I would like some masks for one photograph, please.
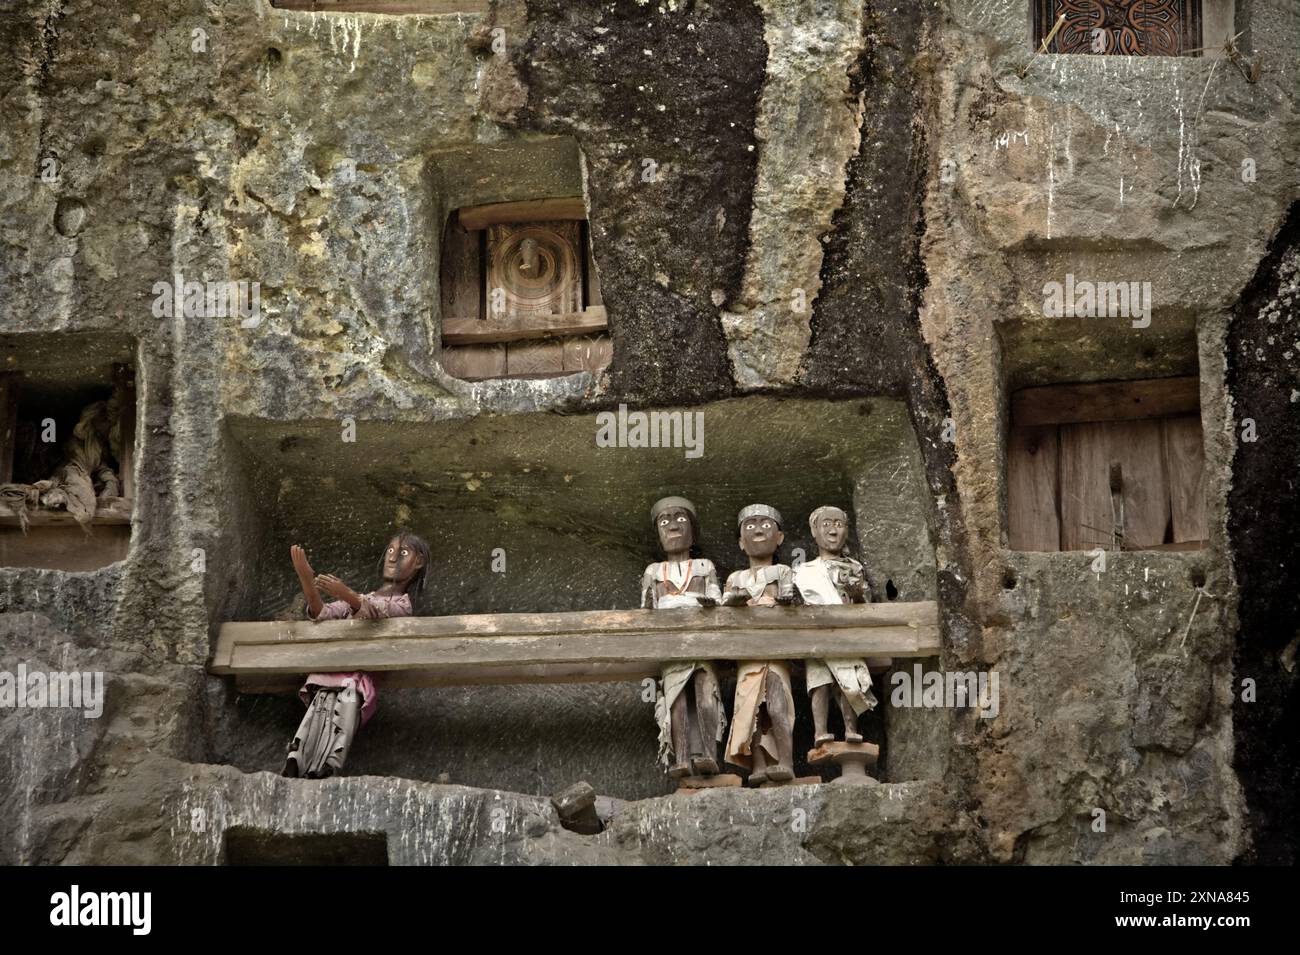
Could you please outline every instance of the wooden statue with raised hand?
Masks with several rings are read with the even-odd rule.
[[[784,661],[747,661],[738,663],[733,719],[726,757],[729,762],[751,769],[748,782],[753,785],[788,782],[793,779],[793,738],[794,706],[789,668]],[[795,591],[790,567],[775,562],[775,555],[784,539],[781,515],[774,507],[756,503],[743,508],[738,515],[739,547],[748,556],[750,567],[730,574],[724,593],[724,604],[731,606],[772,606],[794,603]]]
[[[324,778],[341,770],[357,730],[369,720],[377,707],[377,693],[373,679],[366,672],[309,674],[299,694],[308,709],[289,747],[283,775],[293,777]],[[377,619],[412,615],[424,585],[430,557],[428,545],[416,535],[402,530],[390,540],[378,566],[382,585],[370,593],[360,595],[332,574],[315,575],[301,546],[291,546],[291,559],[307,601],[307,614],[314,622],[342,619]],[[318,591],[323,591],[335,600],[324,604]]]

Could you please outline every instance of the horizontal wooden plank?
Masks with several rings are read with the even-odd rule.
[[[607,313],[604,307],[592,307],[581,312],[559,315],[521,315],[507,322],[469,318],[443,318],[443,342],[447,345],[485,344],[599,333],[608,329]]]
[[[565,372],[587,371],[596,372],[610,364],[612,357],[612,341],[607,334],[597,336],[577,336],[564,339],[564,358],[563,367]]]
[[[455,345],[445,346],[442,353],[442,361],[445,372],[457,378],[473,381],[495,378],[505,376],[507,368],[506,344],[489,344],[487,345]]]
[[[581,197],[562,197],[498,203],[460,208],[458,215],[460,224],[464,229],[472,231],[485,228],[490,225],[556,220],[585,220],[587,216],[584,202]]]
[[[1088,384],[1071,384],[1026,388],[1015,392],[1011,399],[1011,419],[1014,426],[1066,424],[1161,417],[1193,413],[1199,410],[1199,381],[1195,376]]]
[[[600,611],[495,614],[402,618],[381,621],[277,622],[235,622],[222,625],[210,672],[240,677],[241,686],[277,692],[297,684],[283,677],[311,672],[394,671],[384,682],[391,687],[520,683],[625,681],[657,676],[663,663],[699,659],[796,659],[839,656],[921,657],[938,655],[940,645],[937,605],[929,602],[816,607]]]
[[[98,503],[92,525],[119,525],[131,523],[133,501],[128,498],[101,498]],[[27,515],[29,527],[46,526],[76,525],[76,521],[66,510],[43,508],[29,508]],[[0,526],[20,526],[20,521],[16,512],[7,506],[0,504]]]
[[[277,9],[331,13],[426,14],[431,15],[458,13],[483,14],[488,13],[490,0],[271,0],[271,5]]]
[[[507,344],[507,377],[522,378],[540,376],[555,376],[563,373],[563,342],[557,338],[540,341],[522,341]]]

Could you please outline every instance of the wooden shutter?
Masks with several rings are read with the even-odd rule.
[[[1007,452],[1007,526],[1009,546],[1015,550],[1037,551],[1111,549],[1119,543],[1125,549],[1184,549],[1201,545],[1207,536],[1204,502],[1204,463],[1198,380],[1185,378],[1032,388],[1014,394]]]

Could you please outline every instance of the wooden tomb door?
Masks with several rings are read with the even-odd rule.
[[[1188,55],[1202,46],[1202,0],[1034,0],[1034,48],[1038,48],[1062,14],[1066,18],[1046,52],[1143,56],[1149,55],[1168,56]]]

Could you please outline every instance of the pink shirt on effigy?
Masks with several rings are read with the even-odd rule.
[[[326,674],[316,673],[309,674],[299,694],[305,705],[309,704],[314,688],[339,688],[352,686],[362,695],[361,726],[368,722],[377,707],[377,691],[372,677],[363,672]],[[364,596],[374,609],[378,618],[412,616],[414,612],[409,594],[386,596],[372,593]],[[345,601],[339,600],[325,604],[315,621],[353,619],[355,614],[353,608]]]

